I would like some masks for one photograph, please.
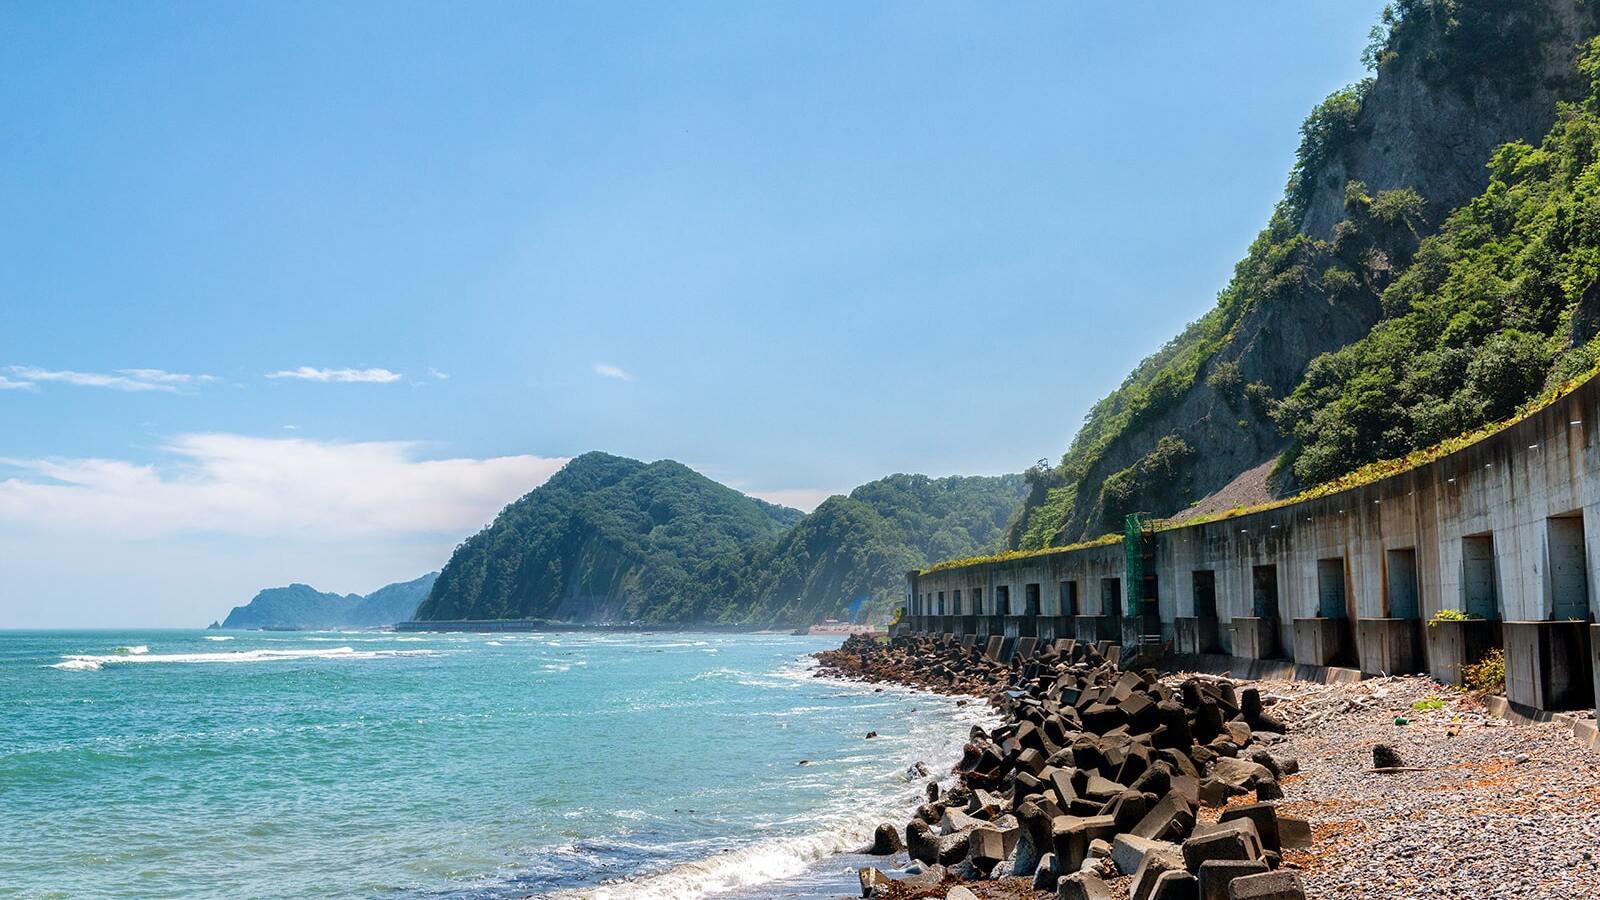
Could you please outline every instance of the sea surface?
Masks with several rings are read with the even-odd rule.
[[[396,898],[834,896],[853,888],[845,854],[867,842],[877,821],[905,819],[927,781],[907,773],[919,761],[938,777],[956,761],[969,727],[987,714],[948,698],[815,678],[810,654],[842,640],[767,634],[437,634],[161,631],[0,632],[0,897],[371,897]]]

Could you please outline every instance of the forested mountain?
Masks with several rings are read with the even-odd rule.
[[[905,572],[935,561],[996,549],[1002,542],[1006,521],[1026,489],[1021,476],[929,478],[925,476],[898,474],[857,487],[849,496],[832,496],[776,542],[751,548],[736,560],[726,560],[707,574],[706,606],[695,614],[704,620],[730,622],[810,622],[844,613],[849,604],[859,601],[871,616],[879,619],[903,600]]]
[[[722,622],[801,625],[844,612],[858,599],[880,614],[902,595],[905,572],[934,559],[998,547],[1007,518],[1025,491],[1021,476],[930,479],[919,475],[895,475],[827,500],[810,516],[750,498],[670,461],[647,463],[591,452],[575,459],[543,485],[507,507],[488,528],[464,542],[455,552],[416,618],[426,620],[536,617],[569,621]]]
[[[651,464],[592,451],[574,459],[545,483],[505,508],[491,525],[462,544],[444,567],[434,590],[417,614],[418,619],[483,619],[533,617],[578,621],[630,621],[649,617],[654,609],[673,607],[696,590],[696,573],[714,559],[737,553],[752,542],[777,536],[801,518],[801,512],[750,498],[671,460]]]
[[[410,581],[387,585],[367,595],[341,595],[318,591],[308,585],[296,583],[287,586],[262,590],[246,605],[233,608],[220,627],[234,629],[323,629],[384,626],[411,619],[418,606],[431,589],[438,574],[434,572]]]
[[[1503,416],[1546,384],[1588,366],[1595,319],[1590,218],[1591,69],[1578,66],[1579,49],[1600,27],[1600,5],[1579,0],[1401,0],[1387,9],[1365,56],[1373,76],[1331,95],[1307,118],[1284,196],[1211,311],[1138,366],[1117,390],[1095,405],[1059,464],[1029,470],[1030,495],[1011,523],[1008,544],[1025,548],[1060,544],[1117,529],[1126,513],[1165,515],[1269,500]]]

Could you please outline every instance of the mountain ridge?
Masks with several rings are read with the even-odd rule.
[[[902,595],[904,573],[928,561],[930,554],[961,554],[997,546],[1010,512],[1023,495],[1020,475],[934,478],[918,475],[892,475],[827,499],[808,515],[745,496],[671,460],[648,463],[593,451],[576,458],[550,480],[504,508],[490,525],[458,546],[417,615],[419,621],[516,618],[541,618],[578,622],[615,622],[797,625],[853,611],[883,619]]]
[[[259,591],[247,604],[234,607],[218,627],[226,629],[320,629],[346,627],[382,627],[410,619],[421,601],[431,589],[439,573],[431,572],[415,579],[388,584],[366,595],[321,592],[309,585],[298,582]]]

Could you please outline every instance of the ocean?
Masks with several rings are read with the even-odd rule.
[[[443,634],[162,631],[0,632],[0,897],[648,898],[836,896],[854,892],[851,852],[867,842],[878,821],[904,822],[927,782],[910,771],[920,761],[937,777],[947,775],[972,724],[988,720],[984,708],[926,694],[815,678],[810,654],[842,639],[765,634]]]

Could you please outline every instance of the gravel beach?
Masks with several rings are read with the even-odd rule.
[[[1280,868],[1297,875],[1312,900],[1410,900],[1414,898],[1600,898],[1600,755],[1577,740],[1565,724],[1514,722],[1491,715],[1480,698],[1423,677],[1391,677],[1336,684],[1275,680],[1252,681],[1176,671],[1159,679],[1172,690],[1191,680],[1230,682],[1236,692],[1258,691],[1267,715],[1284,725],[1282,734],[1262,733],[1259,737],[1274,758],[1298,762],[1298,771],[1281,777],[1280,814],[1309,821],[1314,839],[1309,846],[1284,849]],[[980,661],[973,665],[832,674],[876,680],[911,680],[921,687],[993,697],[1008,675],[1004,666]],[[893,884],[876,893],[890,900],[945,897],[961,886],[977,898],[1055,897],[1018,877],[973,878],[954,869],[941,882]],[[1256,798],[1244,793],[1217,807],[1203,804],[1195,810],[1197,822],[1212,823]],[[1108,869],[1104,885],[1114,900],[1126,898],[1135,879]],[[1383,772],[1374,768],[1374,747],[1390,747],[1400,758]],[[905,856],[900,852],[887,867],[897,878]]]
[[[1600,898],[1600,755],[1579,743],[1566,728],[1554,723],[1517,724],[1488,715],[1480,701],[1419,676],[1330,685],[1288,681],[1254,682],[1291,730],[1274,750],[1300,759],[1301,773],[1283,778],[1283,811],[1311,820],[1316,840],[1312,849],[1286,851],[1283,865],[1300,869],[1309,896],[1326,900],[1371,900],[1375,898]],[[1381,743],[1395,748],[1410,771],[1380,774],[1372,772],[1372,747]]]

